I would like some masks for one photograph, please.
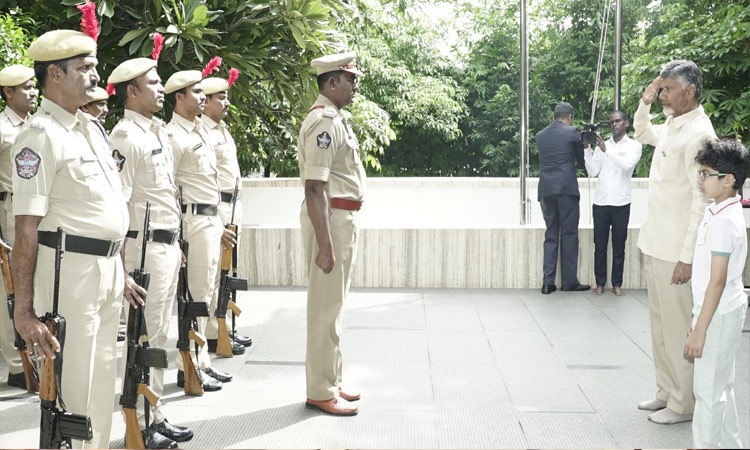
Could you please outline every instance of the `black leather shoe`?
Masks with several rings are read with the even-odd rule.
[[[7,384],[12,387],[16,387],[21,389],[26,390],[27,386],[26,385],[26,380],[24,372],[21,372],[17,374],[8,374]]]
[[[121,342],[125,341],[126,337],[126,334],[123,332],[118,332],[117,337],[117,342]]]
[[[245,347],[239,343],[230,341],[232,344],[232,354],[237,355],[244,354],[245,350]],[[210,353],[216,353],[217,344],[218,340],[216,339],[207,339],[208,351]]]
[[[553,292],[557,289],[555,285],[543,285],[541,289],[542,294],[549,294]]]
[[[193,436],[193,432],[186,427],[177,426],[170,424],[166,419],[162,422],[154,425],[154,429],[160,434],[169,438],[176,442],[184,442],[190,440]]]
[[[146,449],[174,449],[178,448],[177,442],[163,435],[156,431],[154,426],[152,423],[147,430],[142,433]]]
[[[565,286],[561,287],[562,292],[563,291],[586,291],[590,290],[590,285],[586,285],[578,283],[578,284],[570,286]]]
[[[222,388],[222,382],[204,373],[201,373],[202,385],[203,390],[208,392],[217,391]],[[183,388],[184,386],[184,373],[182,370],[178,370],[177,379],[177,386]]]
[[[250,347],[252,344],[252,339],[248,337],[242,335],[235,331],[234,332],[230,331],[229,334],[230,339],[231,339],[235,342],[245,347]]]
[[[232,381],[232,376],[228,373],[217,370],[212,367],[210,367],[202,370],[203,373],[223,383]]]

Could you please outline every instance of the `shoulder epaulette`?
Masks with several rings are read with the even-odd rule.
[[[29,127],[40,131],[45,131],[45,129],[44,125],[35,121],[30,123],[29,122]]]
[[[335,108],[331,107],[325,107],[324,111],[323,112],[323,117],[331,118],[335,118],[337,115]]]
[[[124,128],[119,128],[115,130],[112,133],[113,137],[115,135],[126,137],[128,135],[128,131]]]

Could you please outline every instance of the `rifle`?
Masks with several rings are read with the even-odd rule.
[[[159,399],[155,392],[149,387],[150,368],[167,368],[167,355],[164,349],[149,347],[148,337],[143,310],[144,306],[137,308],[130,304],[127,331],[127,361],[125,373],[123,379],[123,391],[120,401],[126,422],[125,447],[129,449],[145,449],[143,435],[139,426],[136,411],[138,396],[143,395],[146,402],[152,406],[156,405]],[[149,236],[150,203],[147,201],[144,223],[141,262],[140,267],[134,270],[131,275],[136,283],[141,287],[147,290],[150,282],[150,273],[145,271],[146,248]],[[145,429],[149,427],[149,406],[144,403],[145,423]]]
[[[7,295],[7,305],[9,313],[10,322],[14,329],[15,338],[14,345],[19,354],[25,376],[26,388],[28,392],[39,392],[39,377],[37,369],[32,360],[28,351],[25,341],[15,328],[14,321],[14,305],[15,301],[14,294],[14,285],[13,283],[9,250],[0,245],[0,258],[3,260],[0,264],[2,271],[3,279]],[[9,244],[4,239],[0,228],[0,240],[4,243]]]
[[[91,422],[88,416],[66,412],[66,408],[62,396],[61,386],[63,358],[62,358],[66,329],[66,320],[58,314],[60,268],[63,251],[62,250],[63,233],[62,228],[58,228],[55,255],[55,268],[53,302],[53,309],[40,319],[59,342],[60,351],[55,353],[55,359],[42,358],[41,367],[40,401],[41,405],[40,449],[61,448],[62,444],[71,449],[71,439],[91,440],[93,436]]]
[[[236,245],[235,247],[222,249],[220,264],[221,276],[219,295],[215,312],[218,326],[218,332],[216,354],[220,356],[229,357],[233,357],[232,349],[232,345],[226,325],[226,317],[227,309],[232,310],[232,334],[235,335],[235,316],[241,315],[241,310],[236,304],[236,291],[241,290],[245,291],[248,290],[247,279],[242,279],[237,277],[236,265]],[[230,223],[225,227],[237,234],[238,227],[234,222],[235,209],[239,190],[239,178],[235,185],[232,203],[232,213]],[[230,268],[233,268],[233,276],[229,275]]]
[[[209,312],[207,302],[197,302],[193,300],[188,285],[188,268],[186,262],[185,267],[180,267],[177,290],[178,314],[178,334],[177,347],[183,363],[183,370],[185,378],[184,390],[186,395],[193,395],[198,396],[203,395],[202,378],[194,364],[190,354],[190,340],[194,342],[196,358],[199,350],[206,343],[205,338],[198,332],[197,317],[209,317]],[[180,227],[180,248],[186,260],[188,255],[189,243],[183,237],[183,228],[181,220]],[[182,185],[179,189],[180,205],[182,205]]]

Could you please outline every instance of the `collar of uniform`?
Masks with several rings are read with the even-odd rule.
[[[618,142],[616,142],[614,141],[614,137],[610,137],[607,141],[606,143],[610,143],[613,145],[617,145],[624,144],[631,140],[627,134],[625,134],[622,139]]]
[[[145,132],[149,131],[153,123],[153,119],[149,119],[142,115],[134,111],[129,109],[124,109],[124,118],[128,119],[132,121]]]
[[[47,98],[43,98],[40,107],[43,109],[62,125],[65,128],[69,131],[80,121],[83,120],[88,121],[80,110],[77,111],[76,116],[71,114],[55,103]]]
[[[15,113],[10,107],[6,107],[4,111],[7,115],[11,123],[14,127],[17,127],[25,123],[25,119],[22,118]]]
[[[733,203],[739,202],[741,198],[739,194],[724,200],[720,204],[712,203],[708,208],[712,215],[715,215],[720,213]]]
[[[189,121],[177,113],[173,113],[172,120],[173,121],[189,132],[193,131],[200,132],[200,128],[201,124],[200,120],[197,116],[194,121]]]
[[[681,115],[677,117],[672,117],[675,126],[678,128],[682,127],[684,124],[688,123],[697,117],[704,114],[704,109],[700,104],[697,108],[687,113]]]
[[[342,111],[329,99],[324,95],[320,93],[314,105],[322,105],[328,107],[332,107],[339,115]]]
[[[202,115],[201,116],[201,120],[204,126],[205,126],[210,129],[217,128],[222,124],[216,122],[208,116],[204,114]]]

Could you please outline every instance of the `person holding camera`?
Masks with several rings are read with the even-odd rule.
[[[596,283],[594,290],[595,295],[602,295],[607,279],[607,247],[611,228],[613,257],[611,280],[613,293],[618,296],[624,295],[622,288],[625,250],[630,212],[631,194],[631,182],[634,169],[642,154],[642,145],[627,136],[626,131],[629,125],[628,115],[621,111],[613,111],[609,117],[609,126],[613,136],[605,142],[600,135],[596,135],[598,143],[596,147],[587,147],[584,153],[585,165],[589,176],[598,178],[593,204],[594,237],[595,251],[594,268]]]
[[[578,231],[580,212],[580,194],[577,180],[575,164],[577,160],[580,168],[585,166],[583,145],[581,141],[581,133],[572,125],[574,113],[574,109],[569,103],[561,102],[554,108],[554,121],[536,135],[536,141],[540,163],[538,196],[546,226],[543,254],[543,277],[542,294],[549,294],[557,289],[555,283],[559,246],[561,265],[561,291],[582,291],[589,290],[590,286],[580,284],[577,277],[578,249],[579,244]]]

